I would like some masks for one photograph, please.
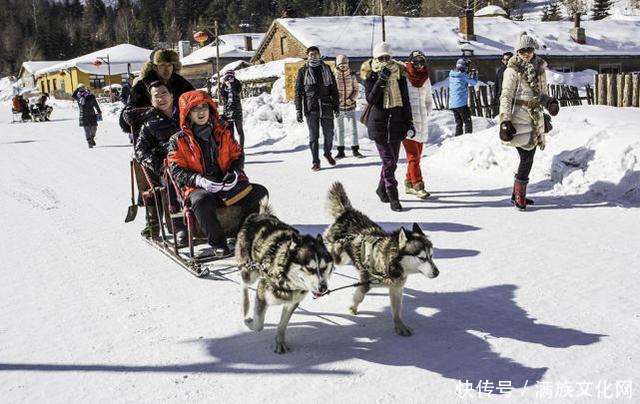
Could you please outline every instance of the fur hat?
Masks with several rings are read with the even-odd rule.
[[[336,56],[336,66],[338,66],[342,64],[349,64],[349,60],[347,56],[343,54],[341,54]]]
[[[392,56],[392,50],[390,44],[389,44],[385,42],[380,42],[374,47],[373,52],[373,56],[374,58],[378,58],[381,56]]]
[[[516,41],[514,48],[516,52],[521,49],[530,48],[537,49],[540,47],[539,46],[536,40],[532,37],[527,34],[527,32],[522,32]]]
[[[156,65],[160,63],[172,63],[174,67],[174,73],[178,73],[181,69],[182,65],[181,65],[178,53],[173,50],[169,49],[159,49],[152,52],[152,62]]]

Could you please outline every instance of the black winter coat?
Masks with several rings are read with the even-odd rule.
[[[408,86],[406,76],[401,74],[399,84],[403,106],[389,109],[383,108],[383,99],[384,89],[386,82],[379,79],[378,73],[371,71],[364,80],[365,93],[367,102],[371,106],[366,124],[368,131],[368,137],[372,140],[376,142],[385,144],[389,142],[400,142],[406,138],[407,132],[413,124],[411,106],[408,94]]]
[[[101,116],[101,110],[94,95],[95,94],[90,93],[84,97],[84,102],[85,103],[81,104],[81,100],[78,94],[78,88],[72,93],[72,98],[78,102],[79,110],[79,125],[82,127],[86,127],[97,126],[97,115],[100,114]]]
[[[498,70],[497,70],[495,83],[494,88],[494,102],[499,105],[499,99],[501,95],[502,89],[502,85],[505,69],[506,71],[507,66],[503,64],[502,65]]]
[[[339,95],[334,74],[330,73],[331,79],[331,83],[328,87],[324,85],[322,77],[322,69],[318,68],[315,69],[315,85],[305,85],[305,78],[307,70],[311,68],[306,63],[298,72],[295,88],[295,104],[297,112],[303,112],[305,116],[311,114],[319,114],[320,117],[333,119],[335,112],[339,111]],[[326,66],[323,62],[320,66]]]
[[[242,118],[242,108],[241,99],[242,85],[240,81],[235,79],[230,83],[222,83],[220,91],[220,98],[224,106],[224,115],[229,118],[232,119]]]
[[[168,153],[169,141],[171,136],[180,131],[178,110],[176,108],[173,117],[168,117],[158,109],[154,108],[150,108],[142,117],[143,123],[136,142],[134,146],[135,156],[136,160],[146,168],[151,170],[160,177],[164,161]]]

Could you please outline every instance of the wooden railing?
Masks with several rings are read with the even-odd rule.
[[[595,74],[595,100],[597,105],[606,105],[618,107],[640,107],[640,74],[636,73],[623,73],[619,74]]]

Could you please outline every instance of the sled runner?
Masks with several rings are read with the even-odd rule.
[[[152,176],[148,170],[134,160],[132,166],[138,181],[144,181],[147,190],[142,192],[142,198],[148,222],[154,211],[157,218],[158,235],[149,237],[143,237],[147,243],[153,246],[193,275],[199,277],[206,277],[214,270],[235,267],[235,260],[232,255],[228,256],[216,256],[203,235],[196,221],[190,205],[188,199],[183,198],[180,189],[168,169],[164,168],[162,185],[158,185],[152,180]],[[239,225],[238,215],[233,206],[218,208],[219,219],[226,234],[235,234]],[[187,233],[187,245],[178,244],[176,223],[184,223]],[[135,210],[130,207],[125,221],[132,221],[135,216]],[[175,193],[178,204],[171,203],[169,195],[170,191]]]

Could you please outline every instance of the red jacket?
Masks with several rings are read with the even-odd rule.
[[[242,158],[242,150],[240,146],[235,140],[230,129],[219,121],[219,115],[217,111],[217,105],[208,94],[201,90],[195,90],[184,93],[179,99],[180,125],[181,131],[171,137],[167,159],[169,167],[185,198],[195,190],[195,179],[197,174],[204,175],[204,161],[201,148],[192,132],[188,114],[192,108],[206,102],[210,108],[210,121],[213,126],[213,136],[218,146],[217,162],[221,170],[226,173],[233,162]]]

